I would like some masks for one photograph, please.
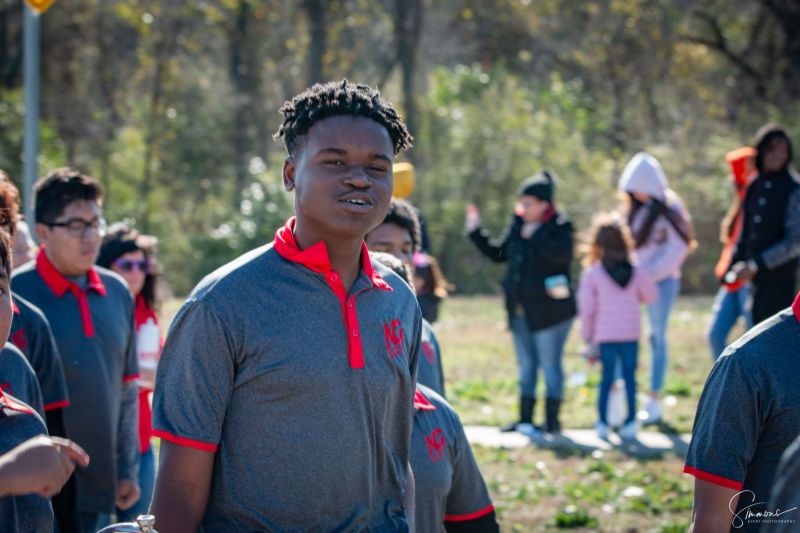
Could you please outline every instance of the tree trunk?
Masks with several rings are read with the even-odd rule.
[[[421,0],[395,0],[395,28],[398,46],[397,58],[401,66],[403,97],[405,113],[405,123],[412,134],[416,133],[417,127],[417,116],[415,82],[415,77],[417,66],[417,52],[422,26],[424,6]]]

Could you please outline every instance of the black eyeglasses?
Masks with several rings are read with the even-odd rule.
[[[148,274],[150,270],[150,262],[148,259],[138,260],[121,259],[114,260],[113,265],[123,272],[131,272],[136,269],[145,274]]]
[[[73,236],[83,238],[89,229],[96,231],[101,236],[105,234],[106,228],[106,222],[103,218],[99,217],[87,222],[80,218],[75,218],[62,222],[44,222],[44,224],[51,228],[56,227],[60,227],[64,228]]]

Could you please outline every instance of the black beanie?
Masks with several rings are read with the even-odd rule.
[[[523,181],[518,190],[518,196],[522,196],[526,195],[533,196],[541,200],[549,203],[553,203],[554,190],[555,186],[556,176],[554,172],[548,170],[544,170]]]

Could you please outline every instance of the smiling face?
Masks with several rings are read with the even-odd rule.
[[[322,240],[362,240],[368,232],[382,222],[388,210],[393,186],[392,165],[393,145],[387,130],[376,121],[365,117],[335,116],[316,122],[308,131],[302,149],[284,163],[283,179],[286,190],[295,190],[296,238],[303,248]]]
[[[102,231],[95,227],[88,227],[82,233],[76,234],[65,227],[37,223],[36,230],[39,240],[45,247],[45,253],[55,268],[64,276],[78,276],[86,274],[92,267],[97,257],[101,245]],[[76,200],[66,206],[63,212],[54,220],[46,222],[63,223],[78,220],[96,225],[101,217],[101,208],[97,201],[91,200]]]

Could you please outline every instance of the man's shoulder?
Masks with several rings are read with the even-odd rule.
[[[401,277],[385,266],[373,260],[372,264],[375,271],[392,289],[391,293],[392,297],[401,302],[406,303],[412,302],[416,305],[416,297],[408,284]]]
[[[49,323],[43,311],[37,306],[21,296],[12,290],[12,300],[19,309],[20,311],[19,315],[24,321],[34,323],[46,323],[49,328]]]
[[[15,269],[12,274],[12,284],[26,283],[33,279],[41,279],[36,268],[35,261],[30,261]]]
[[[741,365],[750,369],[763,368],[773,368],[779,359],[787,358],[796,362],[800,367],[800,354],[797,353],[800,345],[800,324],[791,309],[786,309],[752,328],[729,346],[721,356],[722,362]]]
[[[114,294],[127,295],[128,298],[132,299],[127,283],[120,275],[106,268],[95,265],[94,268],[102,281],[104,286],[108,292],[113,292]]]
[[[189,300],[203,301],[221,297],[240,298],[242,294],[250,291],[257,286],[266,291],[266,285],[274,280],[274,276],[266,275],[280,263],[280,257],[274,250],[272,242],[249,251],[206,275],[196,286],[190,295]]]

